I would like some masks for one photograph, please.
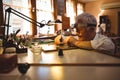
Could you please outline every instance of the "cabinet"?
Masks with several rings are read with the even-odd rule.
[[[57,30],[65,30],[69,28],[70,28],[70,18],[65,16],[58,16],[57,18],[61,20],[62,22],[62,23],[57,25]]]
[[[104,30],[105,33],[110,33],[111,23],[108,16],[106,15],[102,15],[104,16],[100,16],[99,23],[100,23],[100,27]]]

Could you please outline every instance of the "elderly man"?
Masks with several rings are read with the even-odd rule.
[[[83,13],[79,15],[76,17],[75,27],[76,29],[76,34],[78,37],[78,39],[74,38],[74,36],[70,36],[64,39],[64,43],[67,43],[68,45],[72,45],[76,46],[80,48],[87,49],[94,49],[99,51],[103,51],[108,53],[113,54],[115,49],[115,46],[111,39],[106,36],[105,36],[101,34],[96,33],[96,27],[97,23],[96,18],[92,15],[88,13]],[[55,38],[55,42],[57,45],[57,39],[59,36]]]

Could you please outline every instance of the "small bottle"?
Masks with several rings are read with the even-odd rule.
[[[59,48],[58,49],[58,54],[59,56],[63,56],[63,50]]]
[[[63,35],[61,34],[61,37],[59,41],[60,41],[59,47],[58,47],[58,56],[63,56],[63,50],[60,47],[62,47],[65,44],[63,43]],[[62,32],[61,32],[62,33]]]

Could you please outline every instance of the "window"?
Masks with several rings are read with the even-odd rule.
[[[66,11],[67,17],[70,17],[70,25],[75,23],[75,19],[76,13],[75,9],[74,0],[66,0]]]
[[[37,14],[37,21],[42,23],[46,23],[50,20],[53,20],[54,19],[53,10],[53,0],[36,0],[36,4]],[[41,33],[46,34],[54,34],[54,26],[49,26],[45,25],[45,26],[41,28],[37,27],[37,34]]]
[[[77,6],[75,5],[75,1],[74,0],[66,0],[66,14],[67,14],[67,17],[70,17],[70,25],[74,24],[75,23],[76,12],[77,12],[77,15],[81,14],[81,13],[83,13],[83,4],[80,3],[77,3]],[[77,8],[77,11],[75,9]],[[77,7],[75,8],[75,7]]]
[[[46,23],[50,20],[54,20],[54,6],[53,1],[55,0],[36,0],[36,13],[37,21],[42,23]],[[31,26],[29,22],[13,14],[11,14],[10,19],[10,25],[13,27],[10,27],[9,32],[9,34],[14,32],[15,31],[19,29],[20,29],[22,30],[18,33],[21,34],[26,34],[26,32],[30,32],[29,33],[27,33],[31,35],[32,33]],[[29,4],[28,4],[30,0],[3,0],[3,9],[5,12],[6,7],[9,6],[18,11],[24,14],[29,17],[30,17],[30,9],[31,11]],[[77,14],[78,14],[82,13],[83,9],[83,5],[81,4],[77,4],[77,7],[76,7],[75,2],[74,0],[66,0],[66,16],[69,17],[70,17],[70,24],[74,24],[76,15],[76,8],[77,8],[78,12],[77,10]],[[46,25],[42,28],[37,27],[37,34],[41,33],[46,34],[54,34],[55,31],[54,26],[48,26]]]
[[[27,21],[13,14],[11,14],[10,19],[10,25],[11,27],[9,29],[9,34],[14,32],[15,31],[19,29],[20,29],[22,30],[18,33],[21,34],[26,34],[26,32],[29,32],[29,34],[33,34],[31,32],[30,23]],[[30,15],[29,16],[29,11],[28,0],[3,0],[3,9],[5,13],[5,9],[9,7],[8,6],[24,14],[29,17]]]
[[[82,3],[77,3],[77,15],[78,15],[84,12],[83,5]]]

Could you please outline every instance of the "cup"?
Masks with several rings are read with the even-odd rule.
[[[41,54],[42,50],[42,47],[39,45],[33,45],[32,48],[32,52],[36,54]]]

